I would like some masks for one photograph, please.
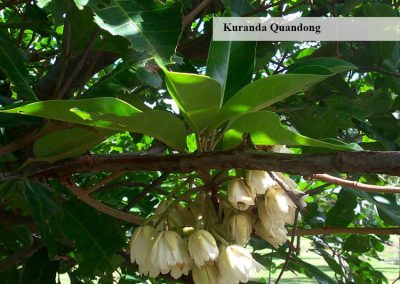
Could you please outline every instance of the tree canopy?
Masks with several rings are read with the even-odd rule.
[[[312,283],[388,283],[388,277],[369,263],[368,259],[378,259],[391,234],[400,234],[399,178],[400,174],[400,42],[212,42],[212,18],[223,16],[273,16],[300,15],[306,17],[399,17],[399,1],[375,0],[334,1],[182,0],[2,0],[0,7],[0,284],[60,283],[59,275],[67,275],[72,283],[205,283],[221,277],[225,283],[273,283],[268,271],[305,274]],[[312,252],[322,257],[333,273],[329,275],[296,254],[302,249],[294,239],[302,237],[312,240]],[[208,249],[204,257],[199,246]]]

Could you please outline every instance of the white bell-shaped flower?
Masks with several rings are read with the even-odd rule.
[[[237,245],[232,245],[230,246],[221,248],[218,263],[221,278],[220,283],[238,284],[240,282],[247,283],[249,279],[250,274],[261,270],[265,268],[256,261],[253,258],[249,251],[242,247]]]
[[[229,228],[229,232],[232,240],[237,244],[241,245],[245,245],[249,241],[251,233],[252,233],[253,226],[252,225],[252,221],[249,215],[244,213],[239,213],[241,214],[232,215],[229,219],[228,224]]]
[[[216,241],[212,235],[208,231],[204,230],[198,230],[191,234],[188,239],[188,247],[189,253],[192,258],[197,266],[202,266],[208,263],[216,260],[219,254],[219,252]]]
[[[271,222],[271,226],[267,230],[261,222],[257,222],[255,225],[255,233],[262,238],[268,242],[273,246],[277,248],[285,243],[287,239],[287,234],[288,232],[286,228],[281,223],[280,227],[279,225],[280,224]]]
[[[140,226],[135,229],[132,235],[130,243],[130,258],[132,263],[137,263],[138,265],[142,265],[146,263],[151,250],[152,244],[154,238],[157,233],[153,227],[149,226]]]
[[[193,266],[192,272],[192,276],[195,284],[217,284],[219,280],[219,274],[218,267],[215,265],[206,265],[199,267],[197,266]]]
[[[188,252],[186,243],[183,240],[176,232],[172,231],[162,231],[155,236],[152,247],[151,252],[149,256],[150,260],[150,264],[156,269],[157,269],[163,274],[171,272],[171,276],[177,280],[183,274],[187,275],[190,269],[191,265],[191,260]],[[155,275],[150,273],[150,277],[155,277],[159,275]],[[158,273],[155,270],[154,273]]]
[[[285,218],[284,214],[289,214],[290,207],[291,208],[296,208],[295,204],[293,202],[283,189],[278,189],[270,188],[265,195],[265,207],[267,211],[267,213],[271,216],[278,216],[283,219]]]
[[[234,207],[241,210],[246,210],[250,207],[248,206],[254,205],[254,201],[256,194],[251,188],[247,186],[243,180],[238,178],[234,178],[236,179],[231,180],[228,185],[228,199],[232,205]]]
[[[250,170],[247,172],[246,181],[247,183],[253,191],[257,191],[255,192],[260,195],[265,193],[269,188],[278,187],[279,187],[275,180],[272,179],[270,175],[266,171],[254,170]]]

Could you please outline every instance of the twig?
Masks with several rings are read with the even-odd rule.
[[[279,178],[279,176],[275,174],[276,173],[270,171],[268,173],[274,181],[276,181],[278,184],[285,192],[296,206],[296,208],[300,211],[302,211],[304,208],[302,204],[300,203],[299,199],[295,193],[291,190],[283,180]]]
[[[90,195],[92,193],[96,191],[113,180],[121,176],[124,172],[115,172],[110,175],[102,179],[100,182],[85,190],[86,193]]]
[[[58,98],[63,98],[65,94],[69,89],[79,73],[82,69],[88,57],[89,53],[94,45],[98,34],[100,30],[101,29],[97,28],[96,29],[92,34],[90,39],[86,46],[81,58],[73,72],[71,74],[66,81],[57,95]]]
[[[395,77],[400,78],[400,72],[394,72],[383,70],[382,68],[366,66],[358,66],[359,69],[355,70],[357,72],[361,73],[378,72],[387,75]]]
[[[275,282],[275,284],[279,283],[280,280],[283,275],[283,274],[287,267],[291,256],[293,251],[294,251],[294,245],[293,245],[296,234],[296,231],[298,222],[299,212],[300,212],[299,208],[296,208],[294,220],[293,228],[291,232],[291,238],[289,247],[287,255],[283,266]]]
[[[183,28],[186,28],[195,18],[200,12],[211,4],[212,0],[203,0],[188,14],[183,17]]]
[[[368,192],[389,193],[400,193],[400,187],[392,186],[383,186],[366,184],[360,183],[355,181],[347,180],[329,175],[327,174],[314,174],[310,176],[313,180],[314,179],[325,181],[329,183],[352,188],[357,189]]]
[[[138,202],[146,195],[150,192],[155,188],[160,185],[163,181],[167,179],[170,173],[163,173],[162,175],[155,180],[150,184],[145,187],[141,192],[126,205],[123,209],[124,212],[127,212]]]
[[[91,197],[88,193],[81,189],[77,186],[69,179],[60,179],[60,183],[72,192],[77,198],[98,211],[115,218],[121,220],[125,221],[129,223],[140,225],[143,224],[143,219],[139,217],[113,208],[109,206],[104,204],[97,200]]]
[[[70,8],[71,4],[69,0],[67,0],[66,3],[66,13],[64,21],[63,40],[62,44],[63,44],[62,60],[63,60],[58,80],[55,86],[53,94],[53,98],[61,98],[60,93],[60,89],[63,83],[65,75],[71,55],[71,32],[72,28],[70,18]]]
[[[76,99],[79,99],[81,95],[84,90],[85,85],[93,71],[98,59],[100,55],[100,53],[98,52],[96,52],[91,61],[83,80],[76,94]]]

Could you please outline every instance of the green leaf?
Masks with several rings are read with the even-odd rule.
[[[295,263],[301,267],[314,277],[315,280],[320,284],[337,284],[337,282],[319,269],[315,266],[304,261],[297,257],[294,257],[295,261]]]
[[[212,41],[210,45],[209,54],[208,54],[206,74],[219,82],[222,87],[222,92],[223,100],[226,101],[230,98],[243,87],[251,82],[252,77],[255,65],[256,42],[234,42]]]
[[[73,242],[77,251],[75,258],[79,265],[78,271],[85,275],[85,274],[101,276],[113,271],[119,266],[121,260],[117,257],[116,252],[125,246],[123,233],[120,229],[116,220],[110,217],[100,213],[77,200],[71,200],[63,205],[65,217],[62,223],[63,232],[66,238]]]
[[[169,92],[179,107],[192,129],[193,130],[198,133],[207,127],[214,117],[217,112],[220,108],[222,101],[221,87],[218,82],[206,76],[188,73],[171,72],[164,69],[166,77],[166,84]]]
[[[352,222],[355,217],[355,211],[354,211],[357,206],[357,200],[355,196],[349,192],[345,190],[341,190],[337,196],[337,200],[334,206],[327,212],[326,223],[326,227],[346,227]]]
[[[370,238],[368,235],[350,235],[345,241],[343,245],[343,250],[347,251],[351,251],[357,253],[363,253],[367,252],[371,249],[371,245]]]
[[[214,129],[226,121],[240,116],[247,112],[252,112],[260,110],[297,93],[304,89],[329,77],[329,75],[301,74],[286,74],[282,75],[276,75],[261,79],[258,80],[244,87],[229,100],[225,103],[210,126],[210,129]]]
[[[252,141],[255,145],[293,145],[310,146],[334,149],[335,150],[358,150],[360,149],[358,145],[346,144],[337,140],[331,139],[327,142],[310,138],[294,132],[284,127],[280,122],[280,118],[276,113],[265,111],[258,111],[260,112],[248,113],[235,120],[230,126],[223,139],[223,147],[226,149],[230,149],[236,147],[241,143],[243,134],[248,133],[250,134]]]
[[[24,267],[21,284],[56,284],[56,274],[58,270],[59,266],[59,261],[50,261],[45,247],[37,252],[31,257],[30,257],[28,261]]]
[[[400,224],[400,205],[397,201],[395,195],[387,194],[369,193],[352,189],[350,188],[344,188],[354,195],[370,202],[375,205],[378,210],[379,215],[384,222],[388,225],[392,225],[399,226]]]
[[[44,160],[51,162],[75,156],[84,153],[108,137],[114,134],[114,132],[108,131],[110,133],[102,133],[96,129],[90,129],[78,127],[74,127],[74,128],[57,130],[47,134],[34,142],[33,149],[33,153],[37,159]],[[68,140],[64,138],[68,136]]]
[[[88,0],[74,0],[74,1],[76,5],[79,9],[83,9],[85,5],[88,5],[86,4],[90,1]]]
[[[145,1],[133,0],[128,1],[122,0],[111,0],[107,1],[101,0],[90,0],[88,4],[96,15],[95,20],[98,25],[112,34],[123,36],[131,42],[133,48],[138,51],[145,51],[152,55],[156,54],[160,56],[164,59],[168,59],[175,51],[176,45],[182,29],[182,20],[181,7],[178,2],[168,1],[164,4],[160,1],[156,0],[149,0]]]
[[[62,210],[49,188],[37,182],[25,181],[24,186],[21,193],[29,204],[30,211],[35,221],[36,227],[38,228],[40,235],[47,247],[49,256],[52,258],[56,255],[57,249],[57,245],[56,241],[59,235],[59,221],[62,216]]]
[[[47,6],[52,0],[37,0],[37,6],[41,8],[43,8]]]
[[[19,96],[32,101],[38,101],[38,99],[30,86],[30,84],[27,79],[29,77],[23,61],[18,51],[14,45],[10,40],[6,34],[0,31],[0,69],[5,73],[8,78],[13,84]]]
[[[344,275],[343,271],[341,267],[335,259],[334,257],[329,254],[329,253],[322,249],[311,249],[313,252],[323,257],[325,261],[334,272],[339,275]]]
[[[319,58],[315,58],[303,60],[299,62],[293,64],[288,67],[288,72],[291,73],[295,73],[297,70],[302,68],[315,66],[318,67],[322,67],[329,70],[329,71],[333,73],[337,73],[346,72],[350,70],[358,69],[355,65],[347,61],[341,59],[329,57],[321,57]]]
[[[16,266],[9,268],[0,272],[0,283],[5,284],[16,284],[16,279],[20,278],[19,277],[19,274]]]
[[[181,150],[185,149],[186,131],[183,122],[172,114],[167,112],[154,110],[142,112],[131,105],[118,99],[107,97],[78,100],[53,100],[34,103],[3,111],[7,113],[15,113],[35,116],[95,127],[104,128],[119,131],[127,131],[141,133],[151,136],[176,149]]]

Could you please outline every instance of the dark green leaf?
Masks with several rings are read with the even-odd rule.
[[[156,54],[167,60],[174,53],[176,45],[182,29],[182,21],[181,8],[178,2],[167,1],[165,4],[157,0],[140,1],[138,0],[127,1],[121,0],[111,0],[107,1],[101,0],[90,0],[88,4],[92,9],[96,15],[96,23],[102,28],[114,35],[119,35],[128,39],[131,43],[133,48],[140,52],[145,51],[152,55]]]
[[[357,67],[353,64],[347,61],[341,59],[329,57],[321,57],[319,58],[315,58],[303,60],[299,62],[297,62],[289,66],[288,71],[288,72],[295,73],[299,73],[295,71],[297,70],[306,67],[315,66],[322,67],[327,69],[333,73],[335,73],[348,72],[346,71],[357,69]]]
[[[252,77],[255,65],[255,60],[256,42],[233,42],[211,41],[207,62],[207,70],[206,74],[219,82],[222,87],[222,93],[224,103],[243,87],[251,82]]]
[[[59,235],[59,222],[63,213],[60,206],[52,192],[45,186],[37,182],[25,181],[21,193],[28,202],[30,211],[35,221],[36,226],[38,229],[41,236],[47,247],[50,258],[56,256],[57,246],[56,241]]]
[[[371,249],[371,245],[370,238],[368,235],[350,235],[345,241],[343,245],[343,249],[346,251],[349,251],[357,253],[363,253],[367,252]]]
[[[24,267],[22,279],[21,284],[56,284],[56,273],[59,267],[59,262],[55,261],[50,261],[45,247],[37,252],[31,257],[30,257],[28,261]]]
[[[79,264],[79,272],[84,274],[101,276],[113,271],[119,265],[121,261],[120,257],[116,255],[117,250],[122,249],[125,245],[122,232],[117,224],[116,220],[108,216],[104,215],[82,203],[78,200],[72,200],[63,205],[65,217],[62,223],[63,231],[66,238],[73,242],[77,250],[76,260]]]
[[[8,78],[14,85],[19,96],[20,96],[28,100],[34,101],[38,100],[35,94],[32,89],[28,80],[28,72],[25,68],[24,63],[18,51],[8,37],[4,32],[0,31],[0,69],[6,74]]]
[[[345,190],[341,190],[337,196],[337,200],[335,204],[327,213],[326,226],[331,227],[346,227],[354,220],[355,216],[355,211],[354,211],[357,206],[357,198],[351,193]]]

